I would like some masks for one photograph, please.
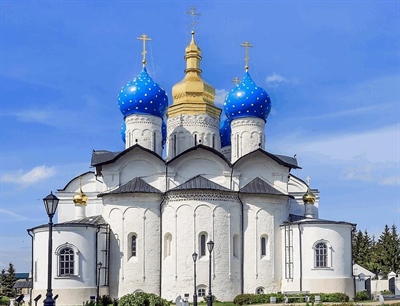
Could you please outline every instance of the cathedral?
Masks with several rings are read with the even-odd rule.
[[[78,305],[99,293],[117,298],[129,293],[142,292],[154,293],[168,300],[188,294],[190,303],[195,292],[201,301],[209,289],[209,269],[211,269],[212,293],[219,301],[232,301],[236,295],[243,293],[263,294],[288,291],[329,292],[342,292],[354,297],[354,283],[352,272],[351,236],[355,225],[348,222],[319,219],[319,192],[302,179],[292,174],[291,169],[301,169],[295,157],[274,154],[266,150],[265,126],[272,106],[269,94],[253,80],[250,74],[247,52],[243,77],[226,96],[222,110],[214,104],[215,88],[202,79],[201,52],[193,31],[185,52],[186,67],[182,80],[172,87],[172,101],[161,86],[155,82],[146,70],[146,35],[142,35],[143,47],[143,69],[135,78],[123,86],[118,96],[118,105],[124,120],[121,133],[126,148],[119,152],[100,150],[92,152],[91,165],[93,169],[72,179],[56,193],[60,200],[57,213],[58,221],[53,227],[52,274],[53,293],[58,294],[57,305]],[[28,232],[32,237],[32,259],[33,297],[47,292],[47,258],[48,224],[30,228]],[[211,252],[207,246],[211,240],[215,244]],[[198,254],[194,263],[192,253]]]

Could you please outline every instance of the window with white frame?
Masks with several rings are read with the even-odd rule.
[[[320,242],[315,245],[315,267],[319,268],[323,268],[328,267],[328,249],[327,244],[323,242]]]
[[[197,291],[197,295],[198,297],[202,297],[206,296],[206,287],[202,285],[203,286],[198,286]]]
[[[76,276],[79,274],[78,268],[79,266],[78,262],[79,260],[79,253],[77,249],[74,245],[67,243],[64,244],[57,247],[55,253],[57,257],[57,276],[61,277]]]

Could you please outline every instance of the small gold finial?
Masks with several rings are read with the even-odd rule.
[[[247,41],[246,41],[242,44],[240,44],[240,46],[245,47],[245,68],[246,72],[248,71],[249,67],[248,63],[249,59],[248,52],[248,48],[250,48],[254,46],[252,45]]]
[[[143,57],[142,61],[143,65],[144,68],[146,64],[146,52],[147,54],[146,47],[146,41],[151,41],[151,37],[150,39],[146,34],[142,34],[141,37],[136,38],[139,40],[142,40],[143,42],[143,51],[142,53]]]
[[[190,15],[192,19],[190,23],[189,22],[187,19],[187,28],[192,28],[192,36],[194,33],[195,25],[198,24],[199,24],[199,16],[201,16],[201,13],[198,13],[196,7],[194,6],[190,6],[189,11],[184,13],[187,15]],[[197,15],[197,20],[195,20],[195,19]]]
[[[310,188],[308,186],[307,191],[303,196],[302,198],[304,203],[305,204],[314,204],[316,199],[315,195],[311,192]]]
[[[236,77],[232,80],[233,83],[234,81],[237,86],[240,81],[240,79]]]
[[[88,197],[83,193],[82,188],[82,178],[83,177],[79,176],[79,189],[78,194],[77,192],[73,198],[73,202],[77,205],[86,205],[87,201],[88,201]]]

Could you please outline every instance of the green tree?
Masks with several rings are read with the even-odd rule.
[[[395,224],[390,229],[388,225],[386,225],[376,244],[375,251],[375,256],[377,264],[376,268],[380,270],[383,274],[387,275],[391,271],[396,272],[400,270],[400,239]]]
[[[3,286],[5,285],[3,285],[6,278],[6,273],[5,269],[3,269],[1,270],[0,281],[0,296],[4,295],[3,292]]]
[[[8,268],[7,273],[3,273],[4,269],[3,268],[1,276],[2,284],[2,294],[7,297],[11,298],[15,297],[15,291],[13,288],[14,285],[17,280],[14,267],[12,263],[9,263],[9,267]]]
[[[358,264],[369,270],[374,271],[376,270],[375,245],[374,240],[368,233],[366,229],[363,233],[360,229],[353,237],[353,261]]]

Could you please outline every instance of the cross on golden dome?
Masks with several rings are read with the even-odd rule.
[[[190,6],[189,11],[184,13],[191,16],[192,20],[191,22],[187,21],[187,26],[188,28],[191,27],[193,33],[195,25],[199,23],[199,17],[201,14],[202,13],[198,13],[196,7],[194,6]],[[197,15],[197,20],[195,20],[195,19]]]
[[[254,46],[252,45],[247,41],[246,41],[242,44],[240,44],[240,46],[245,47],[245,70],[247,71],[249,68],[248,63],[249,59],[248,52],[248,48],[250,48]]]
[[[136,38],[139,40],[142,40],[143,42],[143,51],[142,53],[143,57],[142,62],[144,67],[146,64],[146,52],[147,54],[146,47],[146,41],[151,41],[151,37],[150,39],[146,34],[142,34],[141,37]]]

